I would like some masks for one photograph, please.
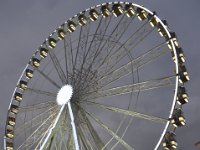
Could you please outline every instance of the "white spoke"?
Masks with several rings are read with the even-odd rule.
[[[112,59],[116,59],[118,61],[124,57],[127,53],[128,52],[132,50],[141,42],[155,29],[150,27],[152,26],[150,26],[148,21],[146,21],[141,27],[137,29],[137,31],[132,34],[122,45],[116,52],[116,54],[112,55],[114,56],[109,58]],[[127,50],[129,51],[125,51],[121,48],[123,47]]]
[[[87,141],[89,139],[91,140],[86,143],[85,143],[87,147],[90,147],[96,149],[102,149],[103,145],[104,145],[97,133],[93,127],[90,121],[83,110],[83,109],[79,104],[77,108],[78,110],[78,112],[76,112],[77,116],[77,118],[76,116],[78,123],[79,121],[78,127],[80,130],[80,134],[81,132],[83,136],[83,140]]]
[[[55,112],[56,112],[57,109],[55,108],[58,106],[54,106],[50,108],[36,116],[30,120],[26,122],[22,123],[24,124],[20,126],[15,129],[15,135],[18,136],[23,133],[23,130],[28,129],[30,129],[39,125],[50,115],[51,115]]]
[[[128,123],[128,124],[124,130],[122,134],[121,138],[123,138],[131,124],[133,120],[133,118],[131,118]],[[116,144],[115,142],[115,146],[114,144],[111,149],[112,150],[119,144],[119,140]]]
[[[151,49],[145,53],[141,55],[135,59],[129,62],[125,65],[119,68],[118,69],[108,73],[107,75],[103,76],[103,78],[99,80],[99,83],[102,85],[108,84],[122,77],[134,72],[139,68],[153,61],[157,58],[161,56],[162,56],[168,52],[169,52],[168,48],[166,48],[167,46],[166,42],[161,44]]]
[[[55,96],[58,94],[50,92],[37,89],[32,88],[28,88],[25,90],[29,90],[27,91],[32,92],[38,94],[45,95],[53,97],[57,97]]]
[[[172,77],[167,77],[158,79],[150,80],[143,82],[133,84],[119,87],[103,90],[95,91],[86,95],[86,99],[95,99],[103,97],[110,96],[120,95],[127,94],[133,92],[144,91],[157,88],[169,86],[173,86],[173,79],[176,77],[174,76],[170,76]]]
[[[42,133],[40,137],[42,138],[39,138],[36,140],[40,142],[37,143],[37,147],[36,145],[35,149],[39,149],[39,148],[41,145],[41,141],[43,141],[43,140],[48,133],[48,132],[50,129],[52,125],[51,125],[44,131],[46,132]],[[38,140],[40,139],[40,141]]]
[[[102,64],[100,64],[97,70],[102,67],[103,67],[105,63],[107,65],[106,61],[107,62],[109,62],[110,66],[106,66],[109,68],[111,67],[112,68],[124,57],[128,54],[127,53],[131,51],[142,41],[153,31],[153,28],[151,28],[147,20],[141,27],[137,29],[137,31],[132,34],[119,48],[116,49],[118,50],[113,51],[111,55],[106,56]],[[126,27],[123,28],[127,29]],[[118,42],[118,40],[115,41]]]
[[[133,148],[128,144],[120,137],[113,131],[107,126],[101,122],[98,118],[94,117],[94,115],[91,115],[93,114],[86,112],[88,111],[83,110],[94,120],[103,128],[112,136],[118,141],[121,143],[119,144],[121,144],[128,150],[133,150]]]
[[[31,145],[32,145],[37,142],[40,138],[41,137],[46,133],[46,129],[51,125],[52,119],[52,117],[57,113],[55,113],[51,115],[43,121],[41,125],[33,132],[32,133],[29,137],[25,139],[25,141],[16,149],[25,149],[25,148],[30,146]],[[40,134],[43,133],[42,135]]]
[[[66,140],[65,142],[66,138],[65,136],[68,132],[69,135],[69,130],[66,130],[67,125],[66,122],[67,119],[66,118],[67,112],[64,118],[63,116],[63,119],[59,125],[58,124],[58,129],[56,131],[53,135],[48,146],[48,149],[51,150],[52,150],[56,149],[61,150],[62,147],[64,146],[66,150]]]
[[[149,115],[142,113],[137,112],[124,109],[110,106],[97,103],[90,101],[83,101],[86,103],[91,104],[98,107],[108,110],[122,114],[138,118],[147,120],[159,123],[167,124],[165,123],[169,120],[166,119],[162,119],[164,118],[157,117],[150,115]]]
[[[115,132],[117,134],[118,133],[120,129],[123,124],[126,117],[125,115],[124,118],[121,120],[117,129]],[[103,150],[105,150],[107,146],[111,143],[114,138],[113,136],[104,146],[102,149]],[[123,139],[123,136],[122,137]],[[117,141],[117,143],[118,143],[118,142]]]
[[[52,125],[48,132],[48,133],[45,138],[44,136],[44,140],[41,141],[41,145],[40,150],[41,150],[49,144],[49,141],[52,136],[55,132],[58,127],[59,122],[60,124],[61,119],[63,116],[63,112],[65,108],[65,104],[64,106],[63,104],[59,111],[55,119],[52,123]]]
[[[23,106],[19,107],[19,111],[20,113],[30,111],[34,111],[40,109],[52,107],[56,107],[55,106],[56,103],[52,101],[46,101],[48,102],[44,102],[31,105]]]

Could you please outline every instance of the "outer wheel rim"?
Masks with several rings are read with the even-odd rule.
[[[136,7],[140,8],[144,10],[150,14],[155,16],[155,17],[161,24],[164,28],[167,33],[167,37],[168,36],[170,40],[169,40],[172,46],[173,52],[175,56],[175,62],[176,74],[179,74],[179,68],[178,57],[176,52],[176,48],[172,39],[170,39],[171,37],[170,33],[167,28],[159,18],[150,11],[147,9],[141,6],[136,4],[131,4],[135,7]],[[178,84],[179,76],[176,76],[176,80],[175,87],[174,97],[171,110],[170,109],[170,113],[169,118],[171,118],[173,114],[173,112],[176,106],[176,101],[178,90],[179,82]],[[170,121],[168,121],[162,134],[158,143],[155,148],[156,149],[157,149],[161,142],[170,124]],[[19,87],[16,87],[13,94],[9,108],[9,111],[12,103],[13,105],[13,99],[14,95],[18,88]],[[30,64],[28,64],[25,68],[19,80],[20,81],[25,73],[25,71],[28,67],[29,69]],[[91,9],[101,7],[101,5],[97,5],[96,7],[92,7]],[[109,5],[111,5],[114,3],[109,3]],[[128,3],[121,3],[123,5]],[[76,18],[77,18],[77,14],[76,16],[73,17]],[[51,35],[50,35],[51,37],[54,33],[55,35],[55,32]],[[86,10],[86,11],[90,11],[88,10],[90,9]],[[38,52],[39,51],[35,52],[38,53]],[[102,5],[104,5],[103,3]],[[36,55],[35,53],[34,55]],[[6,137],[5,138],[6,140]]]

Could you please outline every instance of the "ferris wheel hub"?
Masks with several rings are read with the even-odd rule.
[[[62,86],[60,90],[58,91],[56,101],[58,105],[63,105],[67,104],[70,100],[73,94],[73,90],[72,86],[67,84],[67,85]]]

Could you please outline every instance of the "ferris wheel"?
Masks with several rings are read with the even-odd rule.
[[[14,91],[8,111],[4,140],[4,150],[30,150],[34,149],[63,150],[86,150],[157,149],[162,149],[169,150],[177,148],[177,141],[175,136],[175,132],[177,128],[185,125],[185,120],[182,109],[183,105],[189,100],[184,84],[190,79],[185,66],[185,57],[182,49],[179,44],[175,33],[170,30],[166,21],[158,18],[156,12],[152,12],[144,7],[133,3],[123,2],[111,2],[95,6],[80,12],[68,20],[56,29],[39,47],[30,59],[21,76]]]

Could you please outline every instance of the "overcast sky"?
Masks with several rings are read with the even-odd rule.
[[[36,0],[32,1],[22,0],[1,0],[0,7],[0,75],[0,121],[0,132],[1,138],[0,147],[3,147],[3,136],[6,117],[8,107],[12,93],[21,73],[32,54],[45,39],[53,31],[61,24],[74,15],[83,10],[94,5],[103,3],[106,1],[90,0]],[[130,2],[134,2],[143,5],[153,11],[155,10],[160,18],[167,20],[171,30],[176,32],[180,43],[181,44],[186,56],[186,64],[192,80],[186,85],[190,98],[190,102],[184,106],[184,113],[187,121],[187,125],[177,132],[178,139],[181,149],[187,150],[190,149],[195,149],[194,144],[196,141],[200,140],[200,98],[200,58],[200,37],[199,39],[200,31],[200,10],[199,8],[200,4],[199,0],[147,0],[130,0]]]

